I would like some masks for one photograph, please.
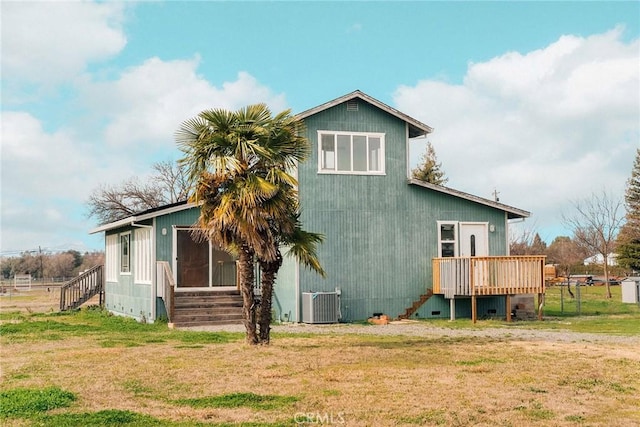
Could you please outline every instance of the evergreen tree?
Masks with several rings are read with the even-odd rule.
[[[627,211],[627,221],[633,225],[636,233],[640,235],[640,149],[637,149],[631,177],[628,181],[625,195],[625,199]]]
[[[524,230],[519,236],[510,235],[509,251],[510,255],[546,255],[547,251],[547,245],[540,237],[539,233],[527,230]]]
[[[637,149],[636,156],[630,179],[627,182],[627,186],[625,194],[626,218],[626,223],[622,228],[618,237],[617,255],[618,255],[617,261],[619,265],[637,270],[640,270],[640,149]]]
[[[431,143],[427,141],[427,149],[421,159],[421,164],[412,170],[412,178],[433,184],[440,185],[444,185],[449,179],[445,177],[445,173],[441,169],[441,163],[437,162],[437,157],[434,149]]]
[[[543,241],[538,233],[536,233],[530,248],[530,254],[535,255],[537,255],[546,254],[547,246],[546,242]]]

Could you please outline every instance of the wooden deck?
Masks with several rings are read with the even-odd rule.
[[[544,268],[546,256],[505,256],[436,258],[432,260],[433,270],[433,293],[444,295],[444,297],[453,301],[457,297],[471,297],[474,308],[477,296],[505,296],[508,308],[511,295],[524,294],[537,294],[540,301],[545,291]],[[475,322],[475,309],[472,307],[472,316]],[[507,320],[510,320],[510,310],[507,309]]]

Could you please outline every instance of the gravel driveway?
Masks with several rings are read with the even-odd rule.
[[[418,337],[475,337],[518,340],[523,341],[568,342],[602,342],[636,344],[640,344],[640,334],[635,336],[620,336],[604,334],[582,333],[567,331],[528,329],[506,326],[502,328],[476,328],[456,329],[429,325],[427,322],[405,321],[398,321],[385,325],[341,324],[280,324],[272,325],[272,332],[281,333],[350,334],[385,335],[394,335]],[[221,325],[184,328],[180,329],[199,331],[216,331],[241,332],[245,330],[243,325]]]

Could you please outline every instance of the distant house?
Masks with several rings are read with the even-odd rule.
[[[594,264],[596,265],[600,265],[604,264],[604,258],[602,254],[596,254],[596,255],[589,257],[584,260],[584,265],[590,265]],[[607,257],[607,263],[609,266],[613,266],[617,265],[617,253],[610,253]]]
[[[520,294],[540,294],[544,292],[544,257],[510,257],[508,251],[509,221],[529,217],[527,211],[449,188],[410,179],[409,147],[413,139],[426,137],[433,128],[357,90],[299,114],[306,126],[306,135],[312,146],[311,158],[297,168],[304,229],[325,234],[325,242],[319,247],[319,257],[328,277],[324,279],[298,265],[292,258],[286,258],[277,279],[273,304],[275,319],[316,323],[359,320],[383,313],[391,317],[447,318],[455,316],[509,316],[514,306],[509,297]],[[199,207],[184,202],[148,211],[95,228],[92,233],[104,232],[106,245],[105,286],[106,307],[112,312],[150,321],[172,313],[178,324],[237,321],[238,317],[226,317],[238,303],[236,285],[237,274],[233,257],[208,243],[193,240],[191,230],[199,214]],[[214,315],[197,310],[204,300],[225,302],[225,309]]]

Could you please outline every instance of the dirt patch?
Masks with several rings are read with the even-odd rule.
[[[41,313],[54,312],[59,310],[60,300],[60,286],[35,286],[30,290],[16,290],[10,287],[5,288],[4,292],[0,293],[0,313],[14,312],[19,313]]]

